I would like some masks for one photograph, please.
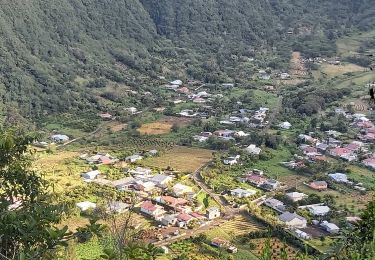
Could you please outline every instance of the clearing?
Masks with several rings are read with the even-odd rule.
[[[321,71],[329,77],[333,77],[339,75],[340,75],[351,72],[360,72],[365,70],[365,68],[357,65],[355,64],[350,63],[339,65],[334,65],[326,63],[321,65]]]
[[[75,187],[82,186],[83,184],[80,177],[80,173],[87,171],[91,168],[78,158],[79,154],[78,152],[64,151],[60,151],[54,154],[51,154],[43,152],[37,154],[37,157],[34,166],[41,173],[45,174],[45,178],[53,184],[53,188],[57,193],[65,191],[67,188],[72,189]]]
[[[180,146],[176,146],[169,150],[164,152],[162,152],[160,156],[146,159],[142,162],[145,166],[163,168],[171,167],[173,169],[182,172],[193,172],[203,165],[210,161],[212,157],[212,151],[204,149],[184,147]]]
[[[145,135],[156,135],[167,134],[170,132],[173,125],[176,125],[180,127],[186,126],[192,122],[192,119],[188,118],[178,117],[169,116],[155,122],[147,123],[144,124],[139,128],[137,130],[140,134]]]

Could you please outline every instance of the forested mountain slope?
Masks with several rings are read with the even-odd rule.
[[[374,8],[371,0],[271,0],[265,1],[251,0],[93,0],[0,0],[0,107],[3,115],[12,116],[19,114],[28,117],[39,117],[44,115],[78,108],[82,110],[98,107],[96,100],[89,89],[104,86],[102,79],[127,84],[134,83],[135,75],[155,76],[162,71],[161,64],[164,58],[186,59],[186,55],[178,54],[181,50],[190,55],[198,54],[197,59],[205,60],[204,54],[218,61],[218,70],[226,70],[219,61],[229,57],[231,53],[246,55],[251,48],[279,46],[284,49],[300,47],[304,52],[303,44],[295,44],[284,36],[289,28],[296,30],[307,27],[313,34],[301,36],[302,41],[313,41],[317,39],[328,46],[331,40],[345,30],[357,26],[364,30],[374,24]],[[77,84],[79,78],[85,78],[85,84]],[[333,51],[327,46],[327,51]]]

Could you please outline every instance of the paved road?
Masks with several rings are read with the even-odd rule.
[[[227,218],[232,216],[237,213],[239,211],[233,208],[232,208],[230,204],[219,194],[217,194],[207,186],[202,177],[200,173],[201,173],[202,170],[206,169],[210,162],[205,165],[201,167],[192,174],[192,178],[198,186],[216,201],[221,207],[222,212],[226,217]]]

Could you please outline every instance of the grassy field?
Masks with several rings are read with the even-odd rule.
[[[354,64],[348,63],[346,64],[339,65],[325,64],[321,65],[321,71],[329,77],[333,77],[335,76],[344,74],[350,72],[362,72],[366,69],[362,67]]]
[[[281,165],[280,162],[290,160],[291,156],[292,156],[288,150],[286,149],[280,148],[277,150],[270,150],[272,157],[270,160],[262,161],[260,160],[255,163],[254,168],[262,170],[269,176],[273,178],[277,179],[281,177],[291,175],[295,175],[295,173]]]
[[[375,38],[375,30],[372,30],[372,31],[360,33],[356,33],[345,37],[340,38],[337,42],[338,54],[341,56],[351,56],[357,54],[358,49],[361,45],[361,43],[362,43],[370,38]]]
[[[299,191],[309,195],[311,194],[315,194],[322,197],[327,194],[331,195],[334,199],[338,208],[346,208],[351,212],[354,214],[357,214],[361,212],[366,206],[369,200],[371,200],[371,194],[369,193],[365,195],[361,195],[360,192],[354,191],[354,190],[344,194],[339,192],[335,190],[329,189],[326,191],[319,192],[312,189],[301,183],[296,186]]]
[[[204,149],[177,146],[163,153],[158,157],[149,158],[143,161],[143,164],[146,166],[162,168],[166,168],[169,166],[176,170],[183,172],[193,172],[201,166],[211,160],[212,156],[212,151]]]
[[[68,188],[73,189],[76,187],[84,185],[80,178],[80,173],[90,170],[90,167],[78,158],[79,154],[78,152],[66,151],[60,151],[53,154],[49,154],[44,152],[38,153],[34,166],[40,172],[44,174],[45,178],[53,184],[54,190],[58,193],[63,191]]]

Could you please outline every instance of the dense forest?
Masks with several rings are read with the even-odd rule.
[[[100,109],[97,96],[92,94],[92,89],[105,87],[108,81],[136,88],[141,81],[141,76],[152,78],[162,74],[178,75],[176,67],[183,69],[186,76],[213,82],[229,79],[236,80],[233,73],[229,74],[233,57],[251,57],[257,50],[266,50],[277,47],[279,58],[271,64],[277,68],[277,64],[287,60],[289,51],[294,50],[302,51],[307,57],[319,54],[333,55],[335,50],[334,40],[351,29],[366,30],[375,24],[373,4],[371,0],[347,0],[343,1],[323,0],[282,0],[259,1],[255,0],[193,0],[189,1],[175,0],[60,0],[0,1],[0,71],[1,75],[0,88],[2,121],[16,122],[21,118],[39,118],[49,114],[75,110],[84,111]],[[295,32],[292,37],[287,35],[288,30]]]

